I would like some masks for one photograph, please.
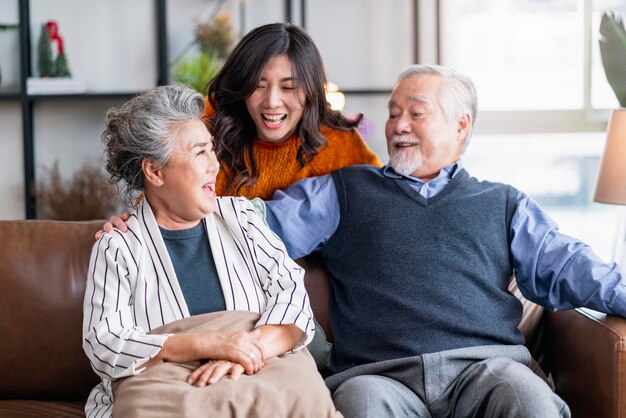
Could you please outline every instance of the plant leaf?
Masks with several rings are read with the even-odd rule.
[[[206,89],[209,83],[217,73],[221,67],[221,63],[218,51],[208,52],[204,52],[197,54],[188,53],[179,60],[174,66],[172,72],[172,77],[180,83],[188,86],[205,95],[207,94]]]
[[[626,32],[623,21],[620,16],[613,12],[607,12],[603,14],[599,30],[601,36],[599,42],[600,49],[603,65],[607,79],[617,97],[621,107],[626,107]]]

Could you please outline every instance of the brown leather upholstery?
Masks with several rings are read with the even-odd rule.
[[[510,282],[508,287],[509,291],[521,301],[523,309],[521,321],[518,327],[524,336],[526,341],[526,345],[529,349],[536,361],[543,364],[544,356],[544,351],[542,348],[544,339],[542,323],[544,316],[544,309],[540,306],[526,299],[522,294],[518,287],[514,277],[513,277]]]
[[[84,406],[84,402],[68,402],[46,401],[22,400],[0,400],[0,418],[39,418],[43,417],[66,418],[85,418]]]
[[[572,411],[573,417],[626,417],[626,320],[620,317],[610,316],[585,309],[577,309],[546,314],[545,322],[546,348],[546,366],[553,374],[557,391],[568,403]]]
[[[89,366],[81,346],[82,302],[90,252],[96,230],[102,225],[102,221],[82,222],[35,221],[0,221],[0,418],[43,417],[83,417],[83,406],[87,395],[98,379]],[[533,354],[552,375],[558,392],[569,404],[575,417],[626,417],[626,359],[625,353],[626,319],[614,317],[594,316],[583,310],[548,312],[525,300],[523,320],[520,327]],[[327,303],[329,294],[328,273],[317,254],[298,261],[307,269],[305,281],[317,320],[332,338],[328,318]],[[518,292],[513,282],[510,288],[513,293]]]
[[[310,303],[315,315],[315,319],[322,327],[326,334],[327,340],[332,343],[333,337],[329,319],[328,308],[328,303],[330,292],[329,273],[319,253],[314,253],[306,257],[296,260],[305,270],[305,286],[310,299]]]
[[[103,222],[79,223],[44,221],[0,221],[0,346],[0,399],[23,399],[38,400],[79,401],[81,411],[88,392],[99,380],[92,370],[82,349],[82,303],[91,246],[94,242],[94,234]],[[20,417],[19,403],[0,401],[0,416]],[[34,414],[38,408],[45,409],[45,405],[30,403],[24,405],[24,416],[53,416],[45,414]],[[67,415],[67,405],[50,405],[55,410]]]

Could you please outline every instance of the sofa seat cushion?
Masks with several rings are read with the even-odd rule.
[[[43,417],[52,418],[85,418],[84,407],[84,402],[63,402],[45,401],[23,400],[0,400],[0,418],[39,418]]]

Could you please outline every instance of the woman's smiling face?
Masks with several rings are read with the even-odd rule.
[[[180,126],[175,141],[176,141],[170,161],[158,170],[159,177],[156,181],[156,185],[145,193],[154,211],[157,222],[162,227],[175,230],[191,227],[208,214],[216,210],[216,202],[215,183],[219,168],[219,163],[213,150],[212,137],[203,122],[198,119],[189,121]]]
[[[303,115],[305,96],[300,80],[294,77],[291,63],[286,55],[282,54],[270,59],[267,63],[255,91],[245,101],[247,109],[256,126],[258,138],[266,142],[279,143],[289,138],[295,131]]]

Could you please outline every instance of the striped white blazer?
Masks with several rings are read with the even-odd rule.
[[[128,232],[124,233],[116,229],[110,234],[105,234],[93,245],[84,300],[83,347],[95,372],[102,378],[102,382],[92,390],[86,405],[87,418],[111,416],[113,401],[110,381],[137,374],[144,370],[138,367],[159,352],[169,335],[148,335],[149,330],[190,315],[170,258],[149,203],[145,198],[127,222]],[[314,332],[314,321],[303,282],[304,271],[289,258],[283,244],[256,213],[251,202],[244,198],[232,197],[221,197],[216,200],[218,209],[203,220],[228,310],[245,310],[262,314],[257,324],[295,324],[308,335],[299,349],[311,340]]]

